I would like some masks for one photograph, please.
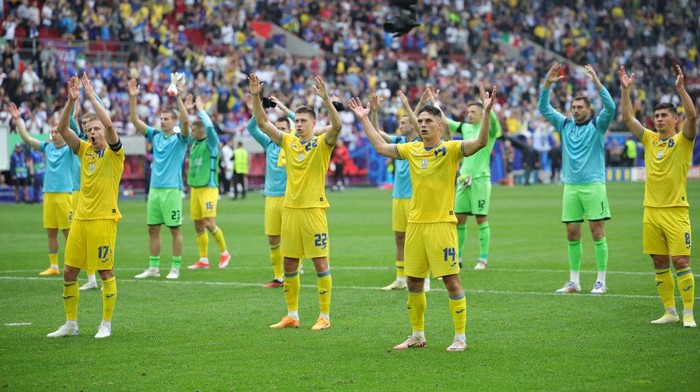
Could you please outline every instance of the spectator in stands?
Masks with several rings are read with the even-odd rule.
[[[625,146],[621,145],[620,144],[617,138],[611,138],[609,144],[606,149],[606,162],[607,166],[614,167],[618,167],[622,166],[623,160],[623,156],[625,152]]]

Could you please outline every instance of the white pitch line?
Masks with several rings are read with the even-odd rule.
[[[480,274],[492,272],[517,273],[554,273],[558,274],[568,272],[568,270],[561,269],[543,269],[493,268],[489,267],[488,272],[466,272],[470,275],[473,273]],[[361,271],[365,270],[388,271],[396,269],[392,266],[383,267],[371,266],[332,266],[331,270],[350,271]],[[647,272],[639,271],[607,271],[607,275],[620,275],[643,276],[653,276],[653,269]],[[269,270],[269,266],[234,266],[229,269],[236,270]],[[0,274],[25,273],[34,273],[39,270],[0,270]],[[141,271],[145,268],[137,267],[126,267],[122,268],[116,268],[115,271]],[[582,270],[579,272],[587,274],[597,273],[597,270]],[[700,278],[700,274],[692,274],[696,277]],[[211,269],[216,271],[216,268]]]
[[[559,294],[552,292],[536,292],[520,291],[498,290],[486,290],[464,288],[467,294],[513,295],[546,296],[558,296],[564,298],[588,298],[592,297],[603,298],[613,298],[658,299],[658,295],[644,295],[607,293],[603,295],[582,293],[574,294]],[[220,286],[249,287],[261,287],[260,283],[234,282],[200,281],[168,280],[159,280],[151,279],[147,280],[125,279],[120,279],[117,281],[122,282],[145,284],[189,285]],[[58,278],[32,277],[8,277],[0,276],[0,280],[57,282],[62,281]],[[358,290],[379,291],[381,287],[359,286],[342,286],[334,285],[333,288],[343,290]],[[432,288],[431,292],[444,292],[447,290],[441,288]],[[302,287],[309,288],[316,288],[316,285],[303,284]],[[700,299],[700,297],[695,297],[695,299]]]
[[[31,322],[18,322],[14,323],[5,323],[5,326],[9,327],[20,326],[28,326],[32,324]]]

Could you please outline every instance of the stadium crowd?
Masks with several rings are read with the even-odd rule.
[[[697,76],[699,61],[696,46],[700,8],[697,1],[653,2],[598,0],[593,2],[535,1],[455,1],[427,0],[419,2],[417,16],[422,25],[396,40],[381,27],[393,10],[387,3],[366,0],[334,2],[229,0],[217,2],[192,0],[131,1],[114,8],[106,1],[25,0],[4,2],[2,30],[2,73],[0,77],[0,121],[11,123],[7,108],[10,101],[18,104],[30,132],[47,133],[66,97],[65,82],[75,69],[95,79],[95,91],[110,111],[119,134],[132,135],[136,131],[128,121],[128,78],[136,77],[144,93],[139,102],[139,117],[157,126],[161,108],[175,106],[164,92],[171,72],[186,71],[192,93],[208,97],[207,108],[220,135],[248,136],[245,126],[251,116],[245,103],[244,74],[254,71],[268,87],[264,94],[273,94],[292,108],[304,104],[319,108],[321,104],[307,84],[313,75],[324,75],[331,91],[345,99],[375,91],[385,98],[382,110],[382,128],[393,133],[403,109],[396,93],[400,88],[414,103],[426,84],[439,88],[441,103],[451,118],[465,120],[466,102],[477,95],[475,81],[485,80],[500,87],[496,108],[506,134],[528,136],[537,152],[548,152],[555,143],[551,126],[540,117],[535,106],[541,81],[553,59],[525,43],[529,39],[562,56],[568,64],[568,81],[555,89],[555,108],[568,108],[575,93],[582,91],[594,98],[593,84],[587,83],[580,66],[590,62],[597,69],[616,101],[620,91],[614,71],[622,64],[630,64],[640,83],[634,102],[636,114],[645,125],[651,126],[650,110],[654,97],[672,101],[668,84],[674,63],[681,63],[689,80]],[[274,43],[252,32],[251,21],[271,21],[324,50],[322,57],[304,58],[269,50]],[[123,59],[86,62],[87,51],[78,51],[73,60],[64,56],[54,43],[79,41],[134,42],[115,49],[128,51]],[[352,143],[363,132],[351,114],[344,112],[341,138]],[[504,41],[520,50],[522,55],[512,60],[498,46]],[[37,40],[40,28],[54,33],[60,41]]]

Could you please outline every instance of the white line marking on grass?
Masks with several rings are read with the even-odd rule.
[[[559,294],[552,292],[533,292],[521,291],[473,289],[465,288],[467,294],[513,295],[546,296],[559,296],[563,298],[586,297],[591,297],[653,299],[658,299],[658,295],[613,294],[611,293],[601,294],[589,294],[585,293],[569,294]],[[117,281],[122,282],[145,284],[187,285],[222,286],[247,287],[261,287],[261,283],[235,282],[204,281],[169,280],[157,279],[146,279],[148,280],[122,278]],[[35,281],[56,282],[61,280],[57,278],[29,277],[8,277],[0,276],[0,280],[25,281]],[[359,286],[342,286],[334,285],[333,288],[343,290],[360,290],[379,291],[381,287]],[[432,288],[431,291],[440,292],[445,292],[445,288]],[[302,287],[316,289],[316,285],[303,284]],[[695,299],[700,299],[700,297],[695,297]]]
[[[489,267],[487,272],[478,272],[469,271],[464,273],[471,275],[474,274],[480,274],[492,272],[519,273],[555,273],[559,274],[568,272],[568,269],[542,269],[510,268],[493,268]],[[375,266],[333,266],[331,270],[352,271],[358,271],[369,270],[384,271],[395,270],[394,266],[379,267]],[[647,272],[639,271],[606,271],[610,275],[628,275],[653,276],[653,270]],[[236,270],[269,270],[269,266],[233,266],[229,269]],[[25,273],[32,273],[38,270],[0,270],[0,274]],[[126,267],[122,268],[116,268],[115,271],[143,271],[144,268],[138,267]],[[597,273],[597,270],[581,270],[580,273]],[[700,278],[700,273],[698,274],[692,274],[696,277]]]
[[[5,323],[5,326],[9,327],[20,326],[28,326],[32,324],[31,322],[18,322],[14,323]]]

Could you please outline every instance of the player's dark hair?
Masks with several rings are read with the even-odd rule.
[[[478,107],[483,109],[483,103],[480,101],[470,101],[465,105],[468,107],[474,106],[478,106]]]
[[[442,113],[440,109],[435,106],[428,104],[426,106],[425,104],[422,108],[421,107],[417,113],[417,115],[419,115],[424,112],[426,112],[434,116],[441,117]]]
[[[173,120],[175,120],[177,119],[177,115],[175,111],[173,110],[167,109],[162,111],[162,114],[170,114]]]
[[[665,109],[670,111],[673,115],[678,115],[678,113],[677,109],[675,105],[669,102],[662,102],[664,103],[659,103],[654,106],[654,112]]]
[[[305,113],[310,115],[314,120],[316,119],[316,115],[315,111],[311,108],[307,106],[300,106],[295,110],[295,114],[301,114]]]
[[[281,116],[276,119],[274,123],[285,122],[290,130],[291,128],[291,120],[286,116]]]
[[[575,96],[573,99],[573,101],[583,101],[586,106],[586,107],[590,107],[591,103],[590,99],[589,98],[585,96],[579,95],[580,96]]]

